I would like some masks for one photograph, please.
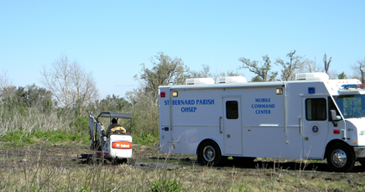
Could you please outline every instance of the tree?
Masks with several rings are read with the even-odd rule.
[[[157,101],[158,91],[158,87],[164,85],[174,85],[183,84],[188,76],[189,67],[185,66],[182,60],[177,57],[173,59],[162,52],[157,52],[159,53],[150,59],[153,65],[152,69],[147,69],[144,63],[141,64],[142,67],[140,75],[136,75],[134,76],[136,80],[141,80],[142,86],[146,94],[150,95],[153,99]]]
[[[34,84],[33,85],[29,85],[25,87],[18,87],[18,88],[15,93],[15,97],[19,98],[20,101],[27,107],[34,107],[44,112],[47,111],[49,112],[52,108],[53,106],[52,97],[52,93],[44,88],[38,87]]]
[[[221,72],[213,73],[210,72],[210,66],[208,65],[204,65],[203,63],[202,67],[204,68],[200,71],[189,71],[189,73],[188,77],[191,78],[213,78],[214,80],[218,77],[236,76],[238,76],[240,75],[237,71],[229,70],[225,72]]]
[[[346,79],[346,74],[343,72],[338,75],[338,79]]]
[[[272,72],[271,69],[271,63],[270,58],[266,55],[267,56],[262,56],[264,62],[263,65],[259,66],[259,62],[257,61],[252,61],[252,62],[248,59],[243,57],[238,60],[244,64],[239,69],[245,68],[256,75],[255,79],[260,79],[263,81],[274,81],[278,73],[279,72]]]
[[[189,78],[206,78],[211,77],[213,76],[210,71],[210,66],[208,65],[203,64],[202,67],[203,69],[200,71],[189,71]]]
[[[328,74],[329,67],[332,60],[332,56],[330,57],[328,61],[327,60],[327,56],[325,52],[323,60],[324,62],[324,69],[327,74]]]
[[[353,71],[354,69],[354,73],[353,77],[361,80],[362,84],[365,84],[365,59],[361,60],[360,60],[352,66]]]
[[[292,80],[296,77],[294,77],[296,71],[301,68],[303,68],[303,66],[304,62],[300,61],[302,60],[302,57],[298,56],[295,56],[296,50],[293,51],[288,53],[287,56],[290,59],[286,63],[281,59],[280,58],[276,60],[276,63],[281,65],[283,68],[281,71],[281,80],[285,81]]]
[[[8,78],[6,70],[5,72],[4,70],[2,76],[0,73],[0,100],[5,99],[5,98],[14,96],[16,89],[16,87],[12,85],[12,81]]]
[[[129,112],[127,111],[131,106],[131,105],[125,98],[117,96],[113,94],[112,96],[108,95],[107,95],[105,99],[100,100],[100,102],[98,99],[95,103],[95,109],[91,110],[92,111],[98,110],[99,111],[104,111],[123,112]]]
[[[42,78],[41,82],[46,88],[52,92],[54,97],[57,101],[59,106],[63,107],[67,110],[73,108],[77,109],[76,111],[77,115],[81,115],[82,109],[88,105],[88,103],[93,102],[98,96],[98,91],[94,80],[91,72],[87,73],[80,65],[77,61],[70,61],[67,56],[63,55],[55,61],[49,69],[44,65],[42,73],[41,71]]]
[[[251,82],[263,82],[262,78],[259,76],[254,76],[253,78],[252,76]]]
[[[317,65],[316,58],[314,59],[316,60],[309,60],[306,56],[303,62],[303,65],[302,72],[307,72],[311,73],[318,72],[322,72],[323,70],[324,69],[320,67],[322,66]]]

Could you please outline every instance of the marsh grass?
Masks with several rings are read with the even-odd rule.
[[[250,167],[225,166],[221,167],[202,166],[193,162],[189,165],[179,165],[179,161],[171,164],[161,159],[162,166],[147,165],[143,166],[126,164],[115,165],[94,161],[94,163],[86,163],[73,159],[69,154],[56,151],[52,154],[45,148],[26,147],[26,150],[1,150],[0,157],[0,191],[362,191],[364,187],[364,173],[342,173],[322,172],[314,170],[290,170],[285,168],[281,162],[275,162],[273,167],[271,162],[257,161]]]

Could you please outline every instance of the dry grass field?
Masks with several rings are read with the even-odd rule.
[[[280,160],[276,159],[256,159],[254,163],[247,165],[234,164],[233,160],[229,161],[226,166],[218,167],[203,166],[195,162],[195,156],[181,155],[172,155],[161,153],[152,147],[144,146],[134,146],[134,157],[129,163],[114,165],[108,162],[91,162],[77,159],[78,154],[90,153],[87,146],[77,144],[71,145],[44,145],[38,144],[20,148],[0,149],[0,191],[365,191],[365,169],[357,165],[353,172],[343,173],[330,172],[325,162]],[[138,163],[150,159],[150,163]]]

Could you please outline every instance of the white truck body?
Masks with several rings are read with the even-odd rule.
[[[195,80],[195,84],[191,85],[165,86],[159,86],[159,124],[160,150],[165,153],[194,154],[199,154],[199,147],[207,140],[216,143],[221,156],[302,159],[325,159],[328,155],[328,150],[335,143],[343,143],[353,151],[341,156],[333,152],[339,162],[334,163],[338,171],[346,171],[341,166],[343,160],[350,161],[359,160],[365,157],[365,91],[358,80],[328,80],[327,74],[315,73],[313,74],[296,74],[299,80],[284,82],[270,82],[246,83],[240,80],[236,82],[229,78],[231,83],[227,84],[219,80],[220,84],[215,84],[210,81]],[[336,112],[336,120],[331,120],[331,110]]]

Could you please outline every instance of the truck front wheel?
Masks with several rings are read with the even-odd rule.
[[[198,152],[198,158],[204,166],[205,165],[211,165],[213,166],[222,165],[224,161],[224,157],[221,154],[221,152],[218,146],[215,142],[211,141],[206,141],[200,145]]]
[[[349,171],[354,167],[355,159],[354,153],[350,147],[342,143],[337,143],[329,147],[329,150],[327,154],[327,162],[331,170],[336,171],[342,172]]]

